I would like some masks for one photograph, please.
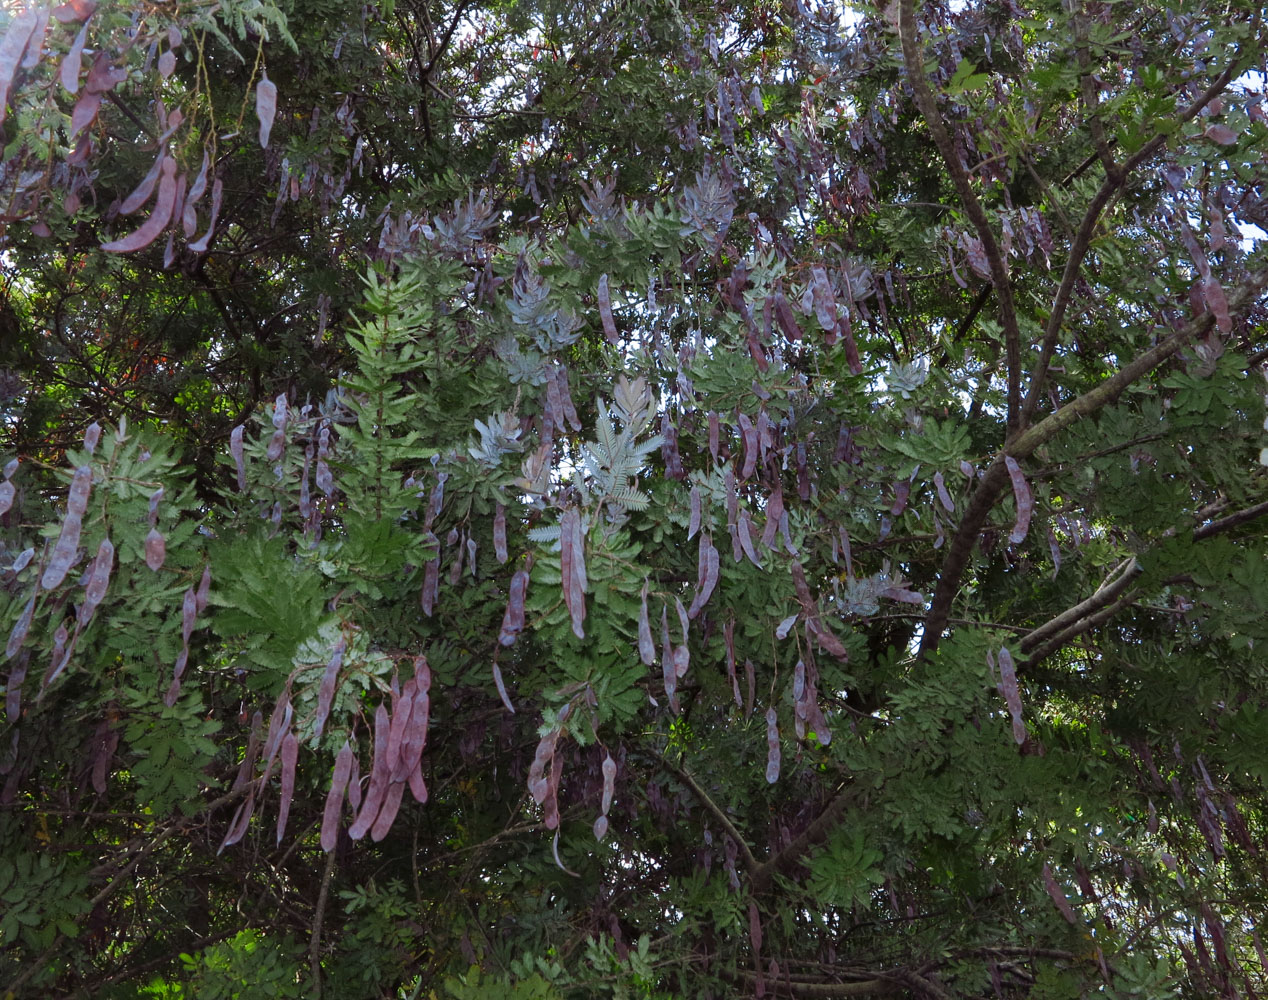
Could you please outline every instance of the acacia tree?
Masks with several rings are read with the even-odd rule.
[[[1260,11],[1242,6],[994,5],[576,5],[548,0],[513,4],[68,5],[15,13],[0,42],[8,232],[4,418],[14,457],[2,474],[5,751],[0,763],[0,968],[12,995],[175,996],[1251,996],[1268,987],[1260,935],[1268,743],[1264,467],[1264,115]]]

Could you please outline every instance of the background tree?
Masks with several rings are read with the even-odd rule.
[[[0,976],[13,996],[159,996],[1252,996],[1267,988],[1262,935],[1266,798],[1265,479],[1262,30],[1257,7],[940,4],[809,8],[803,4],[138,4],[73,2],[14,12],[0,37],[5,255],[2,415],[12,457],[1,482],[5,714],[0,772]]]

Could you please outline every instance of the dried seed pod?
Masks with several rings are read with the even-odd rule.
[[[655,665],[655,648],[650,626],[648,611],[648,584],[645,580],[642,589],[640,610],[638,626],[638,643],[640,658],[644,665],[649,667]]]
[[[243,443],[244,425],[238,425],[233,428],[230,435],[230,452],[235,464],[237,479],[237,487],[240,493],[246,491],[246,470]]]
[[[165,537],[155,528],[151,528],[145,539],[145,564],[152,571],[156,572],[161,569],[165,561]]]
[[[767,767],[765,776],[768,783],[774,784],[778,780],[781,762],[781,753],[776,710],[772,707],[766,711],[768,754]]]
[[[6,658],[12,659],[22,647],[30,627],[36,599],[36,593],[32,594],[12,629],[5,650]]]
[[[314,732],[314,739],[320,737],[333,703],[338,673],[342,665],[346,644],[342,637],[336,642],[329,659],[320,684]]]
[[[280,844],[284,834],[294,792],[295,776],[298,751],[298,742],[293,733],[288,731],[281,745],[281,757],[282,767],[280,785],[279,811],[276,830],[276,842]]]
[[[320,843],[323,851],[329,852],[336,846],[338,833],[339,817],[344,795],[351,777],[354,754],[347,740],[338,751],[332,774],[331,785],[326,798],[320,835]]]

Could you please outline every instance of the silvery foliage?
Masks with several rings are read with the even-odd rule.
[[[532,269],[525,268],[516,275],[513,284],[513,299],[508,304],[508,308],[515,323],[530,327],[535,341],[540,350],[547,353],[560,350],[569,346],[577,340],[582,323],[571,310],[557,307],[551,300],[551,285]]]
[[[522,448],[521,436],[522,432],[518,418],[513,413],[501,412],[491,416],[487,423],[479,420],[474,421],[479,437],[479,441],[468,447],[469,454],[478,462],[490,468],[497,468],[503,455],[519,452]]]
[[[688,236],[698,233],[704,236],[708,242],[714,245],[720,244],[731,223],[735,206],[731,183],[706,166],[705,170],[697,175],[695,184],[687,187],[679,200],[679,208],[682,216],[681,235]]]
[[[508,334],[495,341],[494,350],[506,367],[508,377],[511,383],[516,385],[525,384],[536,386],[544,384],[547,378],[547,371],[544,357],[534,349],[522,350],[514,337]]]
[[[900,395],[904,399],[910,399],[912,393],[927,381],[929,373],[926,361],[921,360],[908,364],[896,362],[891,364],[889,372],[886,377],[886,384],[890,391]]]
[[[435,216],[429,233],[424,229],[426,235],[433,234],[439,247],[450,252],[463,253],[483,241],[486,231],[495,225],[494,208],[484,191],[479,196],[469,195],[465,201],[458,199],[454,201],[452,212]]]

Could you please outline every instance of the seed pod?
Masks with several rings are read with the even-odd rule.
[[[246,471],[243,441],[244,425],[238,425],[233,428],[230,435],[230,451],[235,463],[237,478],[237,487],[240,493],[246,491]]]
[[[390,782],[389,769],[386,764],[386,753],[390,722],[386,706],[380,703],[376,711],[375,722],[373,761],[370,776],[370,780],[365,799],[354,822],[349,830],[349,837],[354,840],[361,839],[369,831],[382,807]]]
[[[114,555],[114,547],[107,536],[101,541],[96,558],[90,572],[90,576],[86,588],[85,599],[79,610],[78,619],[81,628],[86,625],[105,596],[111,574]]]
[[[506,534],[506,509],[500,502],[496,507],[496,511],[493,526],[493,539],[495,556],[500,564],[506,564],[508,557]]]
[[[529,573],[521,568],[513,574],[509,590],[508,602],[499,636],[500,643],[504,646],[511,646],[524,626],[525,618],[525,602],[526,590],[529,580]]]
[[[101,434],[101,425],[95,421],[86,428],[83,443],[83,449],[90,455],[94,452],[96,447],[99,442]]]
[[[772,707],[766,711],[768,754],[766,778],[768,783],[773,784],[777,782],[780,773],[781,755],[776,710]]]
[[[276,830],[276,842],[280,844],[284,834],[294,792],[295,776],[298,751],[298,742],[293,733],[288,731],[281,745],[281,756],[282,768],[280,786],[279,812]]]
[[[1026,536],[1034,507],[1033,495],[1016,460],[1011,456],[1006,455],[1004,461],[1012,484],[1016,507],[1016,522],[1009,536],[1010,543],[1020,544]]]
[[[155,528],[151,528],[145,539],[145,563],[150,570],[156,572],[161,569],[165,561],[165,537]]]
[[[702,501],[699,486],[693,484],[690,494],[690,513],[687,539],[689,540],[700,530],[702,517]]]
[[[333,850],[337,842],[340,809],[351,774],[354,754],[349,743],[346,740],[337,754],[332,776],[331,785],[326,798],[320,835],[321,848],[327,852]]]
[[[677,715],[680,711],[678,700],[676,695],[677,675],[674,659],[674,652],[670,639],[667,614],[667,609],[662,606],[661,636],[662,646],[661,657],[664,688],[672,711]]]
[[[29,653],[24,652],[16,658],[10,670],[5,686],[6,693],[5,706],[7,720],[11,725],[16,723],[20,717],[22,688],[26,676],[29,659]]]
[[[32,594],[12,629],[5,650],[6,658],[12,659],[23,645],[31,623],[36,597],[36,593]]]
[[[492,673],[496,689],[500,698],[507,709],[513,714],[515,713],[514,707],[509,697],[499,665],[494,661],[492,665]]]
[[[338,673],[342,665],[346,642],[341,636],[333,648],[320,684],[314,733],[314,739],[320,737],[333,703]]]
[[[602,765],[603,783],[601,806],[601,812],[606,815],[610,809],[614,793],[614,781],[617,769],[616,763],[609,754],[605,754],[605,758]]]
[[[936,471],[933,478],[938,497],[945,510],[949,513],[953,513],[955,509],[953,501],[946,487],[942,472]]]
[[[640,658],[644,665],[649,667],[655,665],[655,649],[649,621],[647,600],[648,596],[648,584],[645,580],[641,594],[641,601],[638,628],[638,642]]]
[[[0,515],[7,513],[10,509],[16,494],[16,489],[11,481],[6,480],[0,483]]]

